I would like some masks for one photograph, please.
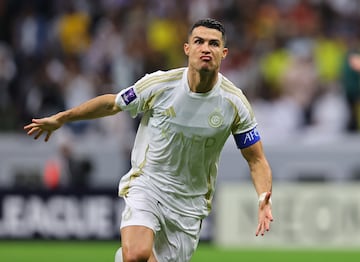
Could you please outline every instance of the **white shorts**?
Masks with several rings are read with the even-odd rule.
[[[169,261],[183,262],[190,261],[192,255],[197,247],[199,239],[202,220],[194,217],[186,217],[173,212],[156,200],[147,194],[141,189],[137,189],[132,187],[128,195],[124,199],[126,204],[122,215],[121,228],[137,225],[147,227],[153,230],[155,236],[153,250],[155,256],[158,262],[171,262]]]

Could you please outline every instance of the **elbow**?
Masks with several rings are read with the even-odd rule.
[[[110,115],[114,115],[120,112],[121,111],[120,107],[115,104],[111,107],[110,111]]]
[[[108,115],[112,115],[116,114],[121,111],[120,107],[116,104],[116,95],[109,94],[108,96],[107,94],[107,101],[105,110],[106,110]]]

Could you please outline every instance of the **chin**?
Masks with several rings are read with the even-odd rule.
[[[211,72],[215,70],[213,69],[207,65],[200,67],[199,72],[204,72],[202,73]]]
[[[201,68],[200,68],[199,72],[205,72],[203,73],[210,72],[212,71],[207,67],[203,67]]]

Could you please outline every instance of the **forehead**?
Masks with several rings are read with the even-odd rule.
[[[221,41],[222,39],[222,33],[216,29],[204,27],[205,26],[201,26],[194,28],[190,36],[190,38],[195,38],[197,37],[209,40],[217,40]]]

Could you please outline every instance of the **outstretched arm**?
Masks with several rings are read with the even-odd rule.
[[[107,116],[115,114],[122,110],[115,103],[116,95],[110,94],[98,96],[78,106],[65,111],[63,111],[51,116],[39,119],[33,119],[32,122],[24,127],[24,130],[26,130],[28,135],[34,135],[34,139],[38,139],[40,137],[45,133],[45,141],[48,141],[52,133],[63,125],[68,122],[80,120],[86,120],[98,118]]]
[[[258,226],[256,230],[256,236],[260,235],[258,234],[264,235],[265,231],[269,231],[270,227],[270,224],[273,220],[271,209],[271,200],[270,200],[272,189],[272,176],[271,169],[265,156],[263,150],[261,141],[259,141],[254,144],[248,147],[241,150],[242,154],[248,163],[250,170],[251,175],[255,188],[259,198],[258,217]]]

